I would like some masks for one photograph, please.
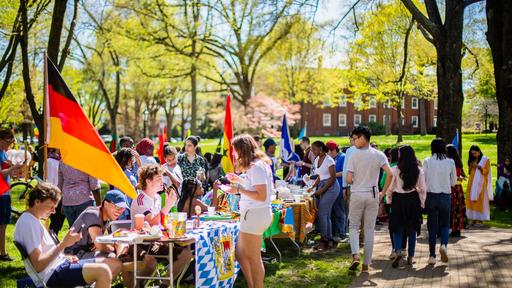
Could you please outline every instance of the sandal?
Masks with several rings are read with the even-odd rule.
[[[350,267],[349,268],[350,271],[355,271],[357,270],[360,263],[360,258],[357,256],[353,256],[352,263]]]

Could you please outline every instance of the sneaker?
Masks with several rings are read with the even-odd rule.
[[[395,251],[392,251],[390,255],[389,254],[389,259],[392,260],[396,258],[397,254]]]
[[[369,273],[369,265],[365,264],[364,265],[363,263],[361,272],[364,273]]]
[[[5,255],[0,255],[0,261],[11,262],[9,261],[13,261],[15,260],[8,255],[10,254],[3,254]]]
[[[447,249],[446,245],[441,245],[439,252],[440,252],[441,256],[441,261],[445,263],[449,262],[448,261]]]
[[[436,263],[436,258],[432,256],[431,256],[428,261],[428,265],[435,265]]]
[[[358,256],[353,256],[352,263],[350,267],[349,268],[350,271],[355,271],[357,270],[360,263],[360,260]]]
[[[392,263],[392,267],[395,268],[397,268],[399,266],[401,258],[402,258],[402,256],[400,252],[397,252],[395,257]]]
[[[342,238],[337,236],[334,236],[332,239],[332,241],[337,242],[337,243],[341,242]]]

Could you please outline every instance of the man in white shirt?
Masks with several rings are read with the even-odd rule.
[[[17,222],[14,234],[14,241],[18,242],[28,254],[28,259],[23,260],[30,262],[36,271],[37,275],[27,267],[27,272],[37,287],[43,286],[43,282],[48,286],[66,287],[83,286],[94,283],[97,288],[111,287],[112,280],[121,271],[121,262],[117,259],[98,259],[80,260],[73,256],[65,256],[62,251],[82,238],[80,233],[70,229],[60,244],[55,244],[49,233],[40,222],[41,219],[46,219],[55,211],[61,196],[60,190],[52,184],[42,182],[30,192],[28,199],[28,210],[24,212]]]
[[[380,198],[379,185],[378,185],[380,169],[384,169],[388,174],[383,190],[386,191],[393,177],[386,156],[381,152],[369,146],[371,133],[368,127],[358,126],[352,130],[351,137],[357,150],[353,151],[348,161],[347,168],[346,182],[351,185],[350,192],[349,215],[349,235],[353,259],[350,270],[356,270],[360,264],[359,251],[359,228],[363,219],[364,223],[364,259],[362,272],[368,272],[372,257],[374,240],[374,231]]]

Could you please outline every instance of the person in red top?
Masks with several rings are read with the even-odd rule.
[[[450,237],[461,237],[461,230],[466,228],[468,224],[468,220],[466,214],[466,207],[464,193],[463,189],[461,184],[463,179],[466,178],[466,174],[464,173],[463,166],[460,156],[455,146],[451,144],[446,146],[447,153],[447,157],[451,159],[455,162],[457,177],[457,184],[451,188],[451,222],[450,226],[451,230]]]

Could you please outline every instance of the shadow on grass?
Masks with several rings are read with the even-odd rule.
[[[296,287],[347,287],[351,282],[354,275],[348,272],[350,249],[347,243],[339,244],[337,249],[321,252],[314,251],[306,247],[298,257],[296,247],[286,239],[278,239],[273,241],[275,241],[283,256],[281,262],[269,264],[265,264],[265,287],[285,287],[289,288]],[[242,273],[240,273],[234,287],[247,287]],[[269,245],[267,245],[268,252],[277,258],[277,254],[273,254],[273,248]]]

